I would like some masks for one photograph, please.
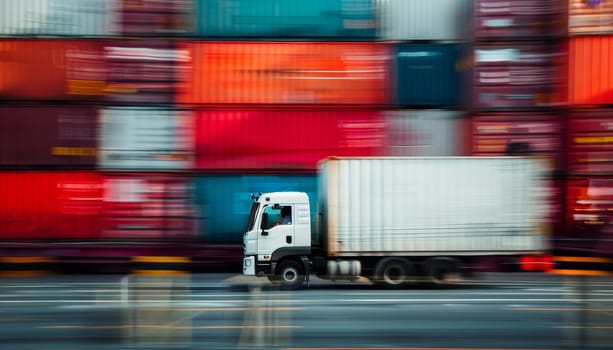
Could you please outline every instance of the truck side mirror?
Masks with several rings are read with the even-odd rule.
[[[260,228],[263,230],[267,229],[268,225],[268,213],[263,213],[262,216],[261,224]]]
[[[268,229],[268,213],[263,213],[262,216],[261,228],[262,230],[262,236],[267,236],[268,234],[269,233],[265,230]]]

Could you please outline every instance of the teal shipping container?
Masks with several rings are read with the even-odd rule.
[[[461,96],[460,92],[461,52],[462,48],[461,44],[426,43],[422,44],[412,43],[396,44],[394,68],[396,98],[396,104],[400,106],[452,108],[458,106]]]
[[[227,37],[290,38],[337,38],[341,39],[362,38],[375,38],[377,30],[377,24],[374,0],[222,0],[194,0],[195,14],[194,22],[197,36],[223,38]]]
[[[209,243],[233,243],[242,244],[243,235],[247,224],[251,203],[250,194],[259,192],[290,191],[306,192],[309,196],[312,222],[317,222],[315,214],[317,199],[317,185],[316,174],[289,174],[267,175],[221,174],[208,174],[195,177],[195,204],[197,232],[197,239]]]

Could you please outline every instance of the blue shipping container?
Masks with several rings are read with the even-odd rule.
[[[199,240],[209,243],[242,243],[243,235],[245,231],[251,205],[250,194],[259,192],[290,191],[306,192],[309,197],[311,208],[311,217],[314,221],[317,201],[317,174],[307,175],[288,174],[278,175],[223,175],[202,175],[195,178],[195,207],[197,219],[197,235]]]
[[[461,46],[457,44],[428,44],[396,44],[395,53],[395,90],[396,105],[420,107],[418,106],[449,108],[458,106],[460,98],[459,85],[460,80],[459,76],[460,72]]]
[[[195,20],[197,31],[196,36],[213,37],[305,38],[311,37],[332,38],[374,38],[376,34],[377,24],[373,0],[219,0],[194,0],[196,8],[194,12],[196,16]]]

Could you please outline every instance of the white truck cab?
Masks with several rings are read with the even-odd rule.
[[[304,278],[305,266],[299,259],[285,259],[283,258],[306,256],[311,253],[311,224],[309,200],[307,194],[302,192],[272,192],[250,196],[253,202],[246,231],[244,235],[244,252],[243,275],[265,275],[274,282],[275,276],[280,274],[278,263],[284,259],[284,278]]]

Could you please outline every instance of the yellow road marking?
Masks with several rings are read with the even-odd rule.
[[[188,263],[192,260],[190,258],[181,256],[137,256],[132,258],[132,262],[145,263]]]

